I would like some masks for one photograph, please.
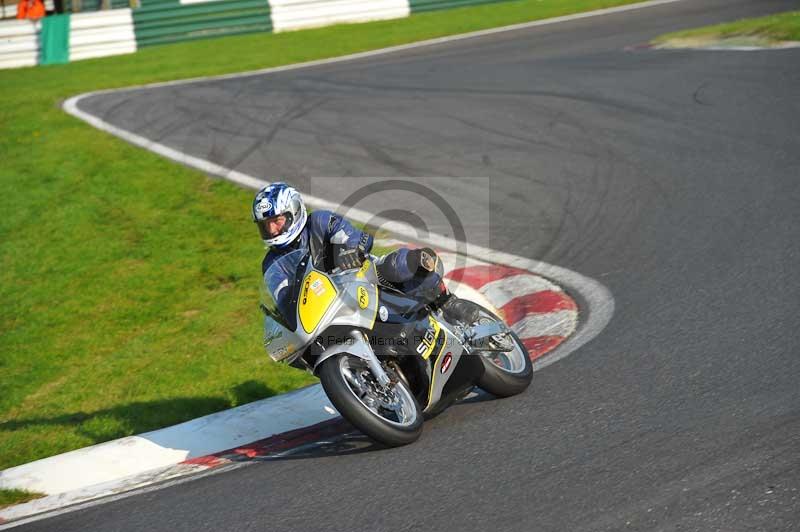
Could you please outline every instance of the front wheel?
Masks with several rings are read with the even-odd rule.
[[[484,367],[484,374],[478,382],[479,387],[492,394],[499,397],[509,397],[520,393],[527,389],[532,380],[533,372],[532,364],[528,351],[516,333],[510,330],[507,334],[503,334],[490,337],[489,346],[496,349],[502,349],[506,351],[478,352]],[[481,305],[470,302],[475,306],[476,320],[470,325],[499,322],[503,320]]]
[[[402,381],[392,384],[385,388],[379,385],[365,361],[360,358],[347,354],[340,354],[329,358],[321,363],[318,373],[322,385],[329,399],[346,420],[374,440],[385,445],[393,447],[409,444],[418,439],[422,431],[423,418],[420,407],[413,395]]]

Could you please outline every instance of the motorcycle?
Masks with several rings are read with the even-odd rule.
[[[507,397],[523,392],[532,380],[532,366],[528,352],[520,339],[498,316],[477,303],[462,300],[469,310],[470,323],[448,317],[436,297],[411,297],[379,276],[374,255],[367,257],[360,268],[329,273],[315,268],[309,251],[299,249],[279,257],[265,273],[261,308],[265,315],[265,347],[272,360],[307,370],[318,376],[330,401],[347,421],[372,439],[387,446],[410,444],[420,436],[424,418],[433,416],[467,395],[477,386],[496,396]]]

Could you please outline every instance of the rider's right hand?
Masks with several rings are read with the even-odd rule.
[[[364,258],[360,249],[356,248],[352,248],[340,247],[335,255],[334,260],[335,266],[341,270],[347,270],[361,267]]]

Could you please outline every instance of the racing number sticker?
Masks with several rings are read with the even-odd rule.
[[[363,286],[359,286],[357,290],[357,294],[358,304],[361,309],[366,309],[369,305],[369,297],[367,289]]]

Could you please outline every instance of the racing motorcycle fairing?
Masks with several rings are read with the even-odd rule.
[[[374,261],[368,259],[360,269],[331,274],[316,270],[307,251],[295,250],[277,259],[264,274],[265,347],[272,359],[292,364],[299,363],[314,372],[329,358],[342,354],[358,357],[366,362],[376,379],[384,385],[395,379],[405,380],[426,415],[438,412],[470,391],[485,370],[477,356],[470,356],[463,330],[448,323],[439,311],[433,312],[428,305],[390,288],[380,287]]]

